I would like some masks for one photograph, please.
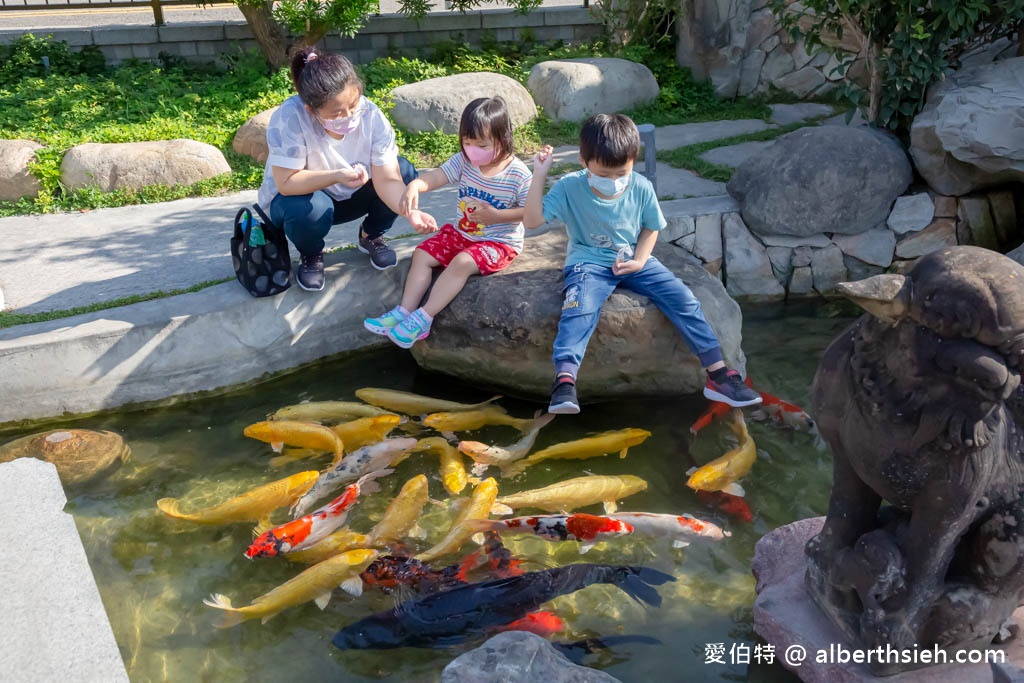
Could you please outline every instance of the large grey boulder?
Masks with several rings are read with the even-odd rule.
[[[1024,265],[1024,245],[1021,246],[1007,253],[1006,256]]]
[[[1020,117],[1024,108],[1024,56],[952,73],[929,90],[926,106],[912,123],[910,151],[918,170],[931,187],[946,195],[963,195],[976,189],[1008,182],[1024,182],[1024,126]]]
[[[865,128],[823,126],[797,130],[777,139],[774,144],[749,158],[738,167],[727,186],[728,192],[740,203],[743,219],[752,232],[760,236],[779,235],[808,236],[818,233],[858,234],[883,224],[895,199],[909,186],[912,176],[910,163],[900,143],[890,135]]]
[[[531,70],[527,85],[536,102],[554,121],[581,121],[594,113],[611,113],[634,108],[653,101],[661,91],[652,72],[642,64],[616,58],[582,58],[567,60],[554,60],[538,63]]]
[[[106,192],[122,189],[136,189],[153,185],[188,185],[226,173],[230,173],[231,169],[220,150],[212,145],[189,139],[127,143],[88,143],[71,148],[64,156],[61,166],[61,181],[67,188],[76,189],[95,186]]]
[[[232,147],[236,153],[249,156],[259,163],[264,163],[269,155],[269,150],[267,140],[267,131],[271,117],[278,108],[276,106],[253,116],[242,125],[236,133],[232,142]]]
[[[412,355],[422,367],[516,395],[547,397],[554,372],[551,355],[562,303],[562,271],[567,239],[561,230],[528,239],[523,254],[505,271],[483,278],[472,278],[451,305],[436,317],[429,337],[413,346]],[[606,301],[579,374],[579,392],[584,401],[643,395],[662,396],[699,392],[706,381],[699,362],[664,315],[646,298],[620,289]],[[738,304],[729,297],[719,281],[685,256],[682,250],[660,241],[653,253],[688,285],[702,304],[705,316],[719,338],[727,362],[742,371],[746,361],[741,349],[741,313]]]
[[[16,201],[23,197],[33,196],[37,195],[40,189],[40,182],[29,172],[28,164],[35,159],[35,151],[43,146],[31,140],[14,139],[16,140],[0,140],[0,200],[7,201]]]
[[[392,97],[394,103],[390,112],[397,125],[412,132],[440,130],[448,134],[458,134],[459,124],[464,109],[472,100],[485,96],[499,96],[505,99],[514,128],[520,126],[536,118],[537,108],[528,90],[509,76],[488,72],[472,72],[430,79],[394,88]]]
[[[461,655],[446,666],[441,675],[441,683],[539,683],[615,683],[619,680],[606,673],[574,664],[543,638],[535,634],[522,631],[510,631],[496,635],[479,647]]]

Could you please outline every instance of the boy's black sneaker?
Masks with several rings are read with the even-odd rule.
[[[320,291],[324,289],[325,283],[323,256],[322,252],[314,255],[300,255],[300,264],[298,268],[296,278],[300,287],[305,290],[310,291]]]
[[[568,381],[557,382],[557,380],[553,387],[548,412],[552,414],[576,414],[580,413],[580,407],[577,398],[575,383]]]
[[[744,383],[738,371],[729,369],[717,382],[709,374],[703,392],[704,396],[713,401],[725,403],[733,407],[745,407],[762,403],[762,398],[759,394]]]
[[[397,262],[397,254],[388,246],[383,237],[378,236],[373,238],[365,237],[360,234],[358,242],[358,249],[362,252],[368,254],[370,258],[371,264],[376,270],[385,270],[396,266]]]

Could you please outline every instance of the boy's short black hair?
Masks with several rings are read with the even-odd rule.
[[[597,114],[590,117],[584,122],[580,134],[580,155],[585,163],[595,161],[607,167],[621,166],[631,161],[635,161],[639,154],[640,138],[636,124],[628,117],[621,114]]]
[[[460,149],[465,157],[465,152],[462,146],[462,140],[466,138],[479,140],[491,139],[497,148],[494,160],[504,159],[514,154],[513,130],[510,115],[505,100],[499,96],[477,98],[470,102],[464,110],[460,120],[459,133]]]

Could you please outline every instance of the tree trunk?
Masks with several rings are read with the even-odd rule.
[[[877,42],[872,41],[867,54],[868,66],[870,78],[869,93],[869,103],[868,118],[869,122],[879,125],[879,121],[882,89],[882,76],[878,58],[880,51],[880,47]]]
[[[238,7],[243,14],[252,33],[265,59],[272,70],[276,71],[288,63],[288,51],[287,34],[272,16],[272,0],[258,0],[254,2],[238,2]]]

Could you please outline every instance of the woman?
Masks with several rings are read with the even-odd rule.
[[[382,237],[395,221],[406,185],[416,177],[416,171],[406,159],[398,156],[394,132],[383,113],[363,96],[363,85],[350,61],[343,56],[321,53],[308,46],[297,51],[291,59],[291,78],[297,94],[286,100],[272,116],[267,133],[269,154],[258,200],[274,223],[282,227],[299,252],[301,262],[296,277],[301,288],[314,292],[324,288],[323,240],[333,225],[363,217],[357,244],[378,271],[396,266],[397,257]],[[415,210],[406,216],[416,232],[427,233],[438,229],[431,215]]]

